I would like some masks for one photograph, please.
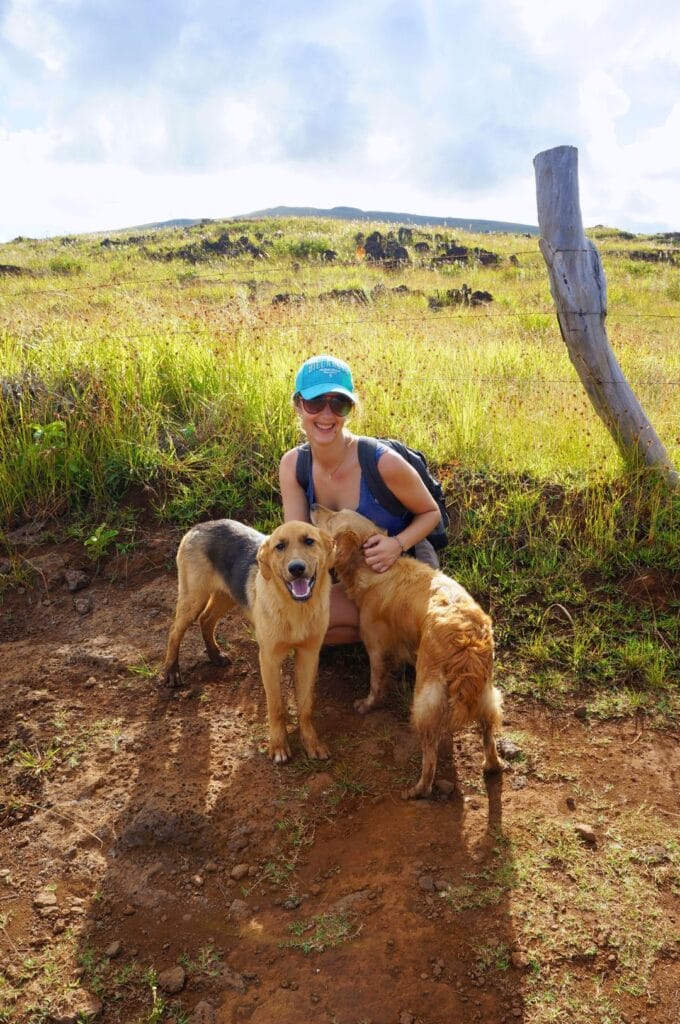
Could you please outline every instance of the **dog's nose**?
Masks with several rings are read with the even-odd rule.
[[[298,578],[304,575],[306,571],[306,563],[300,559],[294,559],[288,565],[289,574],[294,578]]]

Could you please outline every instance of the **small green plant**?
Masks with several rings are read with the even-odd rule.
[[[85,548],[91,558],[96,562],[105,553],[115,539],[119,534],[119,530],[108,527],[106,523],[102,523],[94,531],[84,542]]]
[[[504,894],[502,887],[496,886],[489,886],[475,881],[471,881],[456,886],[450,885],[440,892],[440,897],[446,901],[454,912],[459,913],[472,909],[480,909],[487,906],[499,904]]]
[[[148,1012],[138,1019],[137,1024],[158,1024],[163,1020],[167,1007],[166,999],[158,992],[158,978],[154,968],[149,968],[142,974],[142,980],[149,989],[151,997],[151,1007]]]
[[[207,977],[214,978],[220,975],[222,967],[222,962],[219,953],[211,946],[200,947],[195,959],[193,959],[186,953],[181,955],[178,962],[189,972],[193,974],[201,974]]]
[[[501,971],[507,971],[510,965],[510,951],[506,943],[500,941],[496,942],[483,942],[477,943],[473,948],[479,969],[485,972],[492,968]]]
[[[165,999],[158,991],[157,985],[151,986],[152,1006],[150,1011],[143,1019],[143,1024],[157,1024],[163,1019],[167,1006]]]
[[[79,957],[79,963],[83,970],[83,976],[86,981],[87,987],[97,996],[101,995],[104,989],[104,971],[106,966],[106,962],[104,958],[99,957],[95,949],[90,946],[86,946],[82,951]]]
[[[113,983],[117,986],[125,986],[136,978],[138,970],[137,965],[131,962],[123,965],[114,972],[113,979]]]
[[[670,671],[672,660],[672,654],[667,648],[647,637],[628,637],[619,650],[619,657],[624,670],[637,680],[642,683],[643,687],[655,690],[661,689],[666,685]]]
[[[62,420],[58,420],[41,425],[32,423],[31,428],[34,445],[43,449],[50,449],[63,448],[66,443],[66,425]]]
[[[361,929],[356,926],[353,916],[347,912],[341,911],[333,913],[328,913],[317,915],[308,921],[300,921],[294,922],[288,926],[288,930],[293,934],[294,938],[280,944],[282,948],[289,948],[298,949],[307,954],[312,952],[321,953],[330,948],[334,948],[356,937]]]
[[[284,836],[287,844],[293,848],[297,848],[304,844],[309,845],[313,840],[313,835],[310,839],[310,834],[311,823],[301,815],[297,815],[283,818],[276,823],[276,828],[278,832]]]
[[[300,815],[283,818],[276,823],[276,828],[280,835],[284,847],[277,856],[266,863],[250,887],[244,890],[244,895],[266,882],[273,887],[286,887],[292,897],[298,891],[291,880],[304,846],[313,844],[315,831],[314,823]]]
[[[26,748],[20,749],[15,752],[13,759],[16,765],[37,777],[48,775],[62,762],[62,744],[53,740],[45,749],[36,748],[30,749]]]
[[[323,253],[331,248],[330,241],[326,238],[320,238],[307,238],[294,242],[288,244],[288,250],[291,257],[295,259],[302,259],[319,258]]]
[[[371,793],[370,787],[355,775],[349,765],[345,763],[340,763],[336,765],[334,773],[334,785],[331,791],[330,796],[331,803],[337,803],[345,797],[358,797],[370,795]]]
[[[144,658],[141,658],[139,662],[127,666],[127,670],[133,675],[148,679],[153,678],[158,674],[159,668],[158,666],[149,665]]]
[[[49,269],[53,274],[65,276],[72,276],[81,274],[84,269],[84,265],[82,261],[76,258],[65,255],[58,255],[49,260]]]

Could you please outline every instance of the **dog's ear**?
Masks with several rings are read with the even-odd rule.
[[[321,545],[326,555],[326,568],[329,570],[333,568],[335,561],[335,544],[331,535],[326,531],[322,529],[318,530]]]
[[[327,519],[332,513],[332,511],[317,503],[313,503],[310,508],[310,517],[312,524],[318,527],[323,528]]]
[[[361,538],[353,531],[348,529],[343,531],[334,537],[335,545],[336,563],[342,559],[346,562],[360,551],[362,546]]]
[[[267,581],[271,580],[272,576],[271,568],[269,563],[270,549],[270,540],[268,537],[259,548],[257,552],[257,561],[259,570],[264,579]]]
[[[352,548],[360,548],[363,542],[360,536],[353,529],[345,529],[336,536],[336,541],[342,541],[344,549],[349,550]]]

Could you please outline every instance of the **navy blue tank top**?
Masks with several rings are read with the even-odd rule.
[[[398,533],[411,522],[413,516],[409,511],[400,517],[390,513],[373,497],[362,472],[360,483],[360,492],[359,503],[355,511],[366,517],[386,531],[388,535],[392,536]],[[307,496],[310,506],[315,502],[315,498],[312,467],[310,461],[310,474],[307,489]],[[375,455],[376,464],[387,449],[387,447],[378,441]]]

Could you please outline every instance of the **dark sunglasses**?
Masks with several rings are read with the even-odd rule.
[[[305,399],[300,396],[301,405],[308,414],[318,414],[328,405],[334,415],[344,417],[348,415],[354,407],[354,402],[348,397],[342,394],[330,393],[311,399]]]

